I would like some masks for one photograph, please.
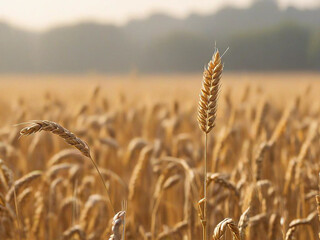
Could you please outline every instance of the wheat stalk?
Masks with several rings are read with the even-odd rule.
[[[161,233],[157,236],[157,240],[161,240],[170,239],[168,238],[175,236],[173,235],[177,235],[179,236],[181,232],[182,231],[188,227],[188,222],[186,221],[182,221],[175,224],[173,228],[169,230],[167,230]]]
[[[293,235],[297,227],[303,225],[309,225],[314,218],[316,215],[317,217],[317,211],[315,211],[311,213],[307,216],[307,218],[300,219],[296,219],[290,222],[288,231],[287,232],[285,238],[285,240],[289,240],[293,239]]]
[[[280,221],[280,216],[278,214],[274,213],[273,213],[270,218],[269,223],[270,228],[269,230],[268,237],[270,240],[275,239],[277,230],[277,225]]]
[[[45,120],[34,120],[36,121],[31,121],[33,122],[31,126],[23,128],[20,132],[21,136],[29,136],[29,135],[37,133],[41,131],[47,131],[57,135],[64,139],[69,145],[73,146],[79,150],[83,155],[89,158],[94,166],[100,177],[105,189],[107,193],[107,195],[109,206],[113,213],[115,212],[113,206],[111,199],[109,195],[107,185],[106,187],[105,181],[96,163],[91,156],[90,151],[90,149],[86,142],[85,142],[79,138],[74,134],[67,129],[56,123],[51,121]]]
[[[248,207],[242,214],[240,217],[239,223],[238,224],[239,232],[241,240],[243,240],[245,237],[245,230],[247,227],[249,223],[250,213],[250,207]]]
[[[15,192],[18,193],[26,186],[30,185],[41,177],[43,173],[40,171],[34,171],[27,174],[21,178],[15,181],[13,185],[8,192],[6,196],[6,200],[7,202],[11,202],[13,200]]]
[[[212,182],[216,183],[228,189],[234,193],[236,197],[239,197],[240,195],[235,185],[227,180],[220,175],[222,174],[217,173],[211,174],[213,173],[209,174],[208,173],[207,180],[207,189],[211,182]]]
[[[62,239],[65,240],[74,239],[74,236],[78,236],[79,238],[79,240],[85,240],[87,239],[86,234],[83,229],[78,225],[76,225],[68,229],[64,232],[63,231],[63,235]]]
[[[221,58],[218,50],[216,50],[211,61],[209,62],[207,67],[204,69],[202,85],[198,106],[198,114],[197,118],[200,129],[204,132],[205,136],[205,147],[204,151],[205,156],[204,165],[204,180],[203,187],[204,191],[203,198],[203,212],[199,214],[201,222],[203,229],[203,240],[207,240],[207,185],[206,187],[207,179],[207,134],[214,128],[216,116],[218,96],[219,92],[221,75],[222,75],[223,66],[221,62]]]

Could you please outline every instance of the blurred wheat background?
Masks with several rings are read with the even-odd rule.
[[[69,147],[58,137],[45,132],[33,136],[19,138],[19,132],[22,127],[13,125],[33,119],[50,119],[72,131],[88,143],[106,181],[112,202],[116,211],[120,211],[122,200],[128,200],[126,235],[127,239],[200,239],[201,227],[197,214],[197,203],[202,192],[203,138],[196,119],[199,83],[199,75],[151,76],[139,77],[135,75],[109,77],[90,75],[85,76],[44,76],[32,78],[33,86],[17,77],[7,76],[1,91],[1,197],[1,239],[106,239],[111,235],[112,210],[108,207],[106,193],[97,174],[87,158]],[[209,232],[211,236],[216,225],[225,218],[231,218],[237,224],[242,213],[250,206],[250,210],[244,239],[284,239],[292,220],[310,217],[308,221],[295,229],[295,239],[318,239],[319,223],[316,216],[318,185],[319,130],[318,123],[320,112],[318,74],[301,74],[284,73],[280,74],[225,74],[223,78],[216,125],[208,141],[209,175],[213,181],[208,188],[208,206]],[[16,192],[19,220],[16,215],[13,192],[13,183],[17,183]],[[32,174],[36,175],[22,184],[17,184]],[[302,83],[300,78],[309,78]]]

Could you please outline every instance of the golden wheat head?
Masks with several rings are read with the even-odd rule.
[[[46,120],[35,120],[31,126],[23,128],[20,132],[21,137],[22,136],[28,136],[35,133],[42,131],[48,131],[53,133],[54,134],[58,135],[65,140],[68,144],[73,146],[79,150],[84,156],[91,158],[90,154],[90,150],[88,145],[74,134],[65,128],[54,122]]]
[[[120,211],[114,216],[112,224],[112,233],[114,233],[110,236],[109,240],[121,240],[121,236],[120,227],[124,222],[125,217],[126,213],[125,211]]]
[[[228,218],[227,218],[222,221],[215,227],[213,237],[212,235],[212,240],[217,240],[221,239],[224,234],[225,234],[227,227],[229,228],[233,236],[233,239],[236,240],[240,240],[240,234],[238,226],[236,225],[232,219]]]
[[[209,62],[207,67],[204,69],[202,85],[198,107],[198,115],[197,119],[200,128],[203,132],[208,133],[212,130],[215,125],[216,114],[217,108],[217,102],[220,85],[220,81],[222,73],[223,67],[220,55],[218,50],[216,50],[211,61]]]

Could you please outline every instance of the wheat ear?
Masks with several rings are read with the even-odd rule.
[[[215,124],[216,115],[217,107],[217,103],[223,66],[221,62],[221,58],[218,50],[216,50],[211,61],[209,62],[207,67],[204,69],[202,85],[198,107],[198,114],[197,118],[200,129],[204,132],[205,136],[205,145],[204,176],[204,194],[203,199],[199,201],[203,203],[203,212],[199,214],[201,222],[203,229],[203,240],[207,240],[207,185],[206,187],[207,181],[207,134],[214,128]]]
[[[223,235],[225,234],[227,227],[229,228],[232,233],[235,240],[240,240],[240,234],[238,226],[236,225],[232,219],[228,218],[226,218],[217,225],[214,231],[214,233],[212,237],[212,240],[220,240]]]
[[[103,177],[96,163],[93,159],[90,154],[90,149],[86,142],[85,142],[79,138],[74,134],[67,129],[63,127],[57,123],[51,121],[45,120],[33,120],[31,126],[23,128],[20,132],[21,137],[22,136],[29,136],[29,135],[37,133],[41,131],[47,131],[57,135],[64,139],[69,145],[73,146],[79,150],[83,155],[89,158],[97,171],[106,190],[107,194],[108,202],[110,206],[110,209],[115,213],[111,199],[109,195],[107,186],[106,185]]]
[[[198,107],[198,116],[197,118],[199,126],[202,131],[207,134],[212,130],[215,125],[216,114],[217,108],[217,103],[220,86],[220,81],[222,73],[223,67],[218,49],[213,55],[213,59],[209,62],[207,67],[204,69],[202,85]]]
[[[120,211],[114,216],[112,224],[112,230],[113,234],[110,236],[109,240],[121,240],[120,226],[124,223],[125,219],[126,212],[124,211]]]
[[[32,134],[34,134],[41,131],[48,131],[53,133],[54,134],[58,135],[65,140],[68,144],[73,146],[79,150],[83,155],[90,158],[90,150],[88,145],[74,134],[68,130],[64,128],[58,124],[54,122],[45,120],[34,120],[36,121],[32,121],[32,125],[28,127],[23,128],[20,132],[21,137],[22,136],[28,136]]]

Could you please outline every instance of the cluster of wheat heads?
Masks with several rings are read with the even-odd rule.
[[[234,89],[225,84],[218,101],[219,85],[222,69],[221,57],[217,51],[205,70],[199,104],[195,101],[178,100],[172,97],[139,102],[141,95],[132,100],[119,89],[117,100],[106,98],[98,86],[88,98],[78,99],[78,108],[69,103],[68,96],[60,97],[54,91],[35,102],[24,98],[19,99],[19,108],[14,104],[0,102],[1,119],[0,142],[0,240],[71,239],[95,239],[190,240],[202,238],[204,222],[206,227],[204,236],[208,239],[275,240],[288,239],[318,239],[320,202],[318,183],[320,149],[319,144],[319,132],[320,104],[315,104],[318,96],[312,93],[312,88],[300,89],[285,103],[278,94],[250,84]],[[28,121],[31,119],[50,119],[51,121]],[[26,125],[12,125],[26,121]]]

